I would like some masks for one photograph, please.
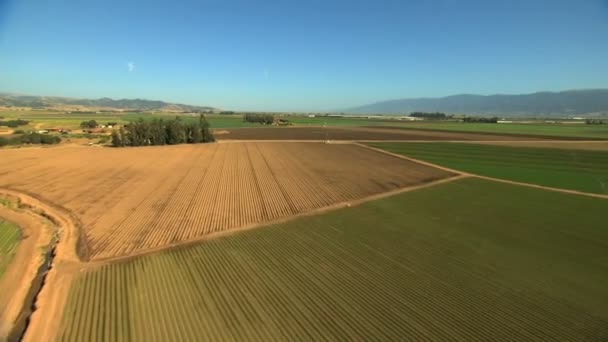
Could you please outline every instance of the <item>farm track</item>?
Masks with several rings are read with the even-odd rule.
[[[51,204],[39,199],[34,195],[26,194],[22,192],[0,187],[0,196],[14,198],[19,203],[19,207],[28,212],[26,216],[30,215],[28,229],[40,231],[33,236],[40,236],[37,248],[45,248],[44,252],[53,254],[50,269],[44,274],[40,290],[34,294],[33,305],[35,309],[28,319],[27,329],[23,337],[23,341],[36,341],[45,340],[47,336],[54,336],[59,324],[58,320],[48,319],[60,311],[66,299],[72,278],[82,265],[78,253],[80,234],[78,222],[71,213],[55,204]],[[52,234],[57,236],[56,245],[51,247],[51,238],[44,225],[40,220],[47,221],[54,230]],[[40,256],[35,254],[28,257],[32,258],[30,267],[37,269],[42,261],[35,261]],[[24,291],[29,292],[29,284],[20,287],[16,292],[21,296]],[[27,277],[31,277],[32,271],[27,271]],[[45,249],[49,248],[53,248],[52,252]],[[33,217],[38,217],[37,221]]]
[[[12,208],[5,207],[0,204],[0,243],[0,341],[10,336],[14,336],[23,324],[21,314],[28,300],[29,284],[33,283],[36,278],[38,269],[43,262],[42,257],[37,253],[37,249],[46,247],[50,242],[51,238],[44,226],[43,222],[21,210],[17,211]],[[2,236],[7,240],[2,240]]]

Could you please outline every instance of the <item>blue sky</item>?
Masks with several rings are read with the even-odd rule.
[[[304,1],[256,1],[234,0],[212,1],[46,0],[0,0],[0,91],[75,97],[145,98],[242,110],[305,111],[334,110],[394,98],[442,96],[461,93],[524,93],[537,91],[608,87],[608,0],[496,1],[439,0],[433,1],[312,0]]]

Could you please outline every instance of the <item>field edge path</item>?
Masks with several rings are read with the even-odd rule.
[[[0,188],[0,195],[9,197],[16,198],[20,207],[27,209],[33,214],[40,215],[53,223],[58,237],[53,264],[46,275],[43,285],[35,300],[35,310],[29,318],[29,323],[22,341],[39,341],[52,340],[59,328],[60,319],[57,315],[65,303],[73,275],[81,268],[83,264],[77,253],[77,249],[80,237],[78,226],[72,220],[72,215],[67,211],[45,202],[23,192],[5,188]]]
[[[39,218],[19,209],[8,208],[0,205],[0,216],[18,227],[21,233],[14,255],[0,281],[0,316],[0,340],[10,337],[19,324],[23,309],[27,304],[28,293],[37,276],[39,267],[44,263],[44,259],[38,251],[42,248],[46,248],[50,246],[52,238],[51,229]]]
[[[364,203],[381,199],[399,194],[426,188],[471,177],[471,175],[453,172],[453,175],[449,175],[445,178],[417,185],[404,187],[372,195],[352,201],[345,201],[303,212],[293,215],[289,215],[268,221],[258,222],[227,230],[215,232],[190,239],[160,246],[127,255],[93,260],[86,262],[87,269],[119,262],[123,262],[144,256],[193,245],[205,241],[235,234],[240,232],[283,223],[305,217],[317,215],[347,207],[356,206]]]

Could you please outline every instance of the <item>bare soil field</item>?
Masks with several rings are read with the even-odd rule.
[[[216,139],[221,140],[340,140],[363,141],[389,141],[393,140],[414,141],[504,141],[521,140],[523,136],[449,132],[442,132],[419,130],[411,130],[388,127],[295,127],[262,127],[258,128],[246,128],[224,129],[216,132]],[[529,137],[525,140],[540,140],[543,138],[535,137]]]
[[[86,238],[87,254],[92,259],[97,260],[142,253],[149,250],[215,233],[313,210],[337,203],[352,201],[383,192],[449,177],[451,173],[349,144],[295,143],[249,143],[171,146],[121,149],[86,147],[70,147],[47,149],[6,150],[1,152],[3,162],[0,166],[0,186],[26,193],[69,210],[78,220]]]

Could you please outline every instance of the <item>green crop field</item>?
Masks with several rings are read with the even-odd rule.
[[[325,116],[308,117],[304,115],[299,116],[283,116],[292,123],[299,126],[370,126],[385,125],[391,122],[396,122],[393,120],[372,119],[361,117],[323,117]]]
[[[498,124],[466,123],[451,121],[436,121],[410,122],[398,120],[393,117],[375,117],[371,118],[360,116],[331,117],[318,115],[314,117],[302,115],[280,113],[280,117],[297,126],[363,126],[397,129],[452,131],[469,133],[516,134],[531,136],[547,136],[559,138],[598,139],[608,139],[608,125],[565,124],[555,123],[518,123]],[[151,113],[126,112],[122,113],[102,112],[98,113],[94,112],[89,113],[73,112],[69,113],[52,111],[38,110],[34,111],[0,111],[0,116],[10,120],[18,118],[31,121],[29,125],[20,127],[17,129],[31,130],[51,128],[59,128],[77,130],[81,121],[95,120],[99,123],[116,122],[124,124],[140,119],[163,118],[171,118],[177,115],[181,116],[183,120],[197,120],[197,115],[165,112]],[[213,129],[224,129],[246,127],[264,127],[257,123],[243,122],[241,113],[231,115],[205,114]]]
[[[0,218],[0,276],[1,278],[14,255],[19,241],[21,236],[20,230],[18,226],[10,222]]]
[[[14,119],[18,118],[31,121],[29,125],[17,128],[29,130],[51,128],[78,129],[81,121],[95,120],[102,125],[108,122],[116,122],[123,124],[137,120],[141,118],[145,119],[160,118],[172,118],[178,115],[184,120],[198,120],[198,116],[172,113],[137,113],[133,112],[117,113],[104,112],[98,113],[93,112],[89,113],[70,113],[46,111],[1,111],[0,116],[10,119]],[[360,117],[325,117],[319,116],[311,118],[305,115],[286,115],[282,114],[280,116],[295,125],[334,126],[353,126],[382,125],[393,121],[388,120],[371,119]],[[248,127],[264,127],[258,123],[244,122],[241,114],[226,115],[212,114],[205,114],[206,117],[213,129]]]
[[[605,340],[608,336],[608,231],[604,221],[608,201],[469,178],[282,224],[242,232],[187,247],[102,266],[81,275],[73,285],[64,312],[59,339],[63,341],[244,340],[493,340],[519,341],[544,340]]]
[[[389,121],[363,118],[317,117],[312,118],[302,115],[280,115],[281,118],[288,120],[291,124],[299,126],[355,126],[378,125],[385,124]],[[244,122],[242,115],[237,114],[229,115],[205,114],[206,117],[213,129],[251,127],[269,127],[258,123]],[[141,118],[166,117],[170,114],[159,115],[153,114],[141,114],[137,115],[125,116],[124,120],[131,121]],[[185,120],[198,120],[198,117],[181,116]]]
[[[392,123],[386,124],[391,128],[418,129],[448,131],[467,132],[473,133],[516,134],[535,136],[566,137],[575,138],[598,139],[608,139],[608,125],[587,125],[582,123],[576,124],[542,123],[512,123],[498,124],[476,123],[448,122],[413,122],[407,123]]]
[[[496,146],[462,143],[369,143],[368,145],[454,169],[485,176],[535,184],[552,187],[576,190],[586,192],[608,194],[608,152],[602,151],[570,150],[522,147]]]

